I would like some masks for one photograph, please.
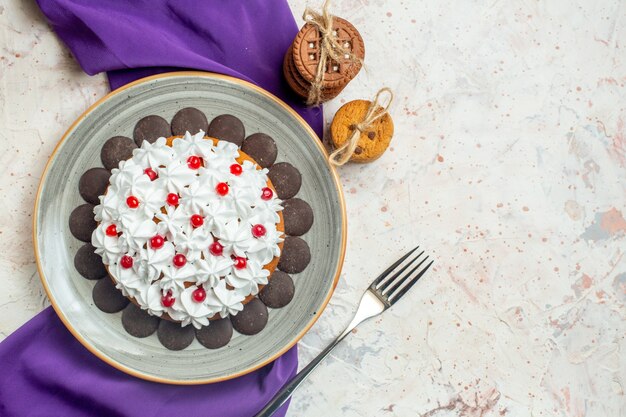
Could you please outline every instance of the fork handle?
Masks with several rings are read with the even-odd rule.
[[[304,368],[278,392],[275,395],[264,408],[257,413],[254,417],[270,417],[290,398],[293,393],[309,375],[319,364],[337,345],[342,340],[356,327],[362,322],[369,318],[379,314],[383,311],[384,307],[380,302],[371,295],[368,290],[361,301],[358,310],[350,323],[344,331],[327,347]]]
[[[347,336],[352,329],[347,329],[338,337],[293,378],[278,392],[274,396],[265,407],[256,414],[255,417],[270,417],[284,405],[298,387],[306,380],[309,375],[319,364],[322,360],[326,358],[331,351],[335,348],[337,344]]]

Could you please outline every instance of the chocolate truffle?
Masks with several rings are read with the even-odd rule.
[[[266,168],[271,167],[277,158],[278,150],[275,142],[271,137],[263,133],[256,133],[249,136],[245,139],[241,148],[243,152],[244,152],[253,158],[261,167]]]
[[[99,255],[95,253],[95,249],[89,242],[80,248],[75,255],[74,260],[74,265],[79,274],[90,280],[95,280],[107,276],[107,272],[102,261],[102,259]]]
[[[191,134],[196,134],[201,130],[207,133],[208,127],[208,120],[203,112],[193,107],[188,107],[182,109],[175,114],[171,122],[171,130],[173,135],[181,136],[188,132]]]
[[[313,210],[308,203],[298,198],[293,198],[283,202],[283,206],[284,208],[283,213],[285,232],[289,235],[296,236],[300,236],[306,233],[312,226],[314,218]]]
[[[111,174],[106,168],[96,167],[88,170],[82,175],[79,181],[79,192],[82,198],[87,202],[96,205],[100,203],[98,197],[104,194],[108,185],[109,179]]]
[[[200,329],[196,329],[196,338],[204,347],[211,349],[216,349],[227,345],[231,339],[233,332],[233,328],[229,319],[211,320],[209,326],[205,326]]]
[[[74,209],[70,215],[69,220],[69,227],[73,236],[84,242],[90,242],[92,233],[97,226],[97,224],[94,218],[94,205],[90,204],[82,204]]]
[[[154,333],[159,326],[160,318],[151,315],[133,303],[129,303],[122,313],[122,324],[125,330],[134,337],[142,338],[147,337]]]
[[[114,136],[106,141],[101,150],[101,159],[103,164],[106,169],[110,170],[118,167],[120,161],[131,159],[133,151],[137,146],[133,140],[127,137],[121,136]]]
[[[292,278],[287,273],[276,270],[271,276],[267,285],[262,290],[259,295],[260,300],[267,306],[271,308],[281,308],[287,305],[293,298],[295,290],[294,284]]]
[[[234,143],[238,146],[241,146],[245,137],[245,129],[243,123],[235,116],[228,114],[224,114],[218,116],[212,120],[207,131],[207,135],[218,139]]]
[[[311,259],[311,253],[308,244],[302,239],[298,237],[288,236],[285,239],[284,244],[278,266],[279,269],[290,274],[302,272],[308,265]]]
[[[230,316],[230,319],[234,328],[240,333],[246,335],[253,335],[258,333],[266,326],[268,319],[268,312],[267,308],[258,298],[254,298],[244,306],[243,310],[239,312],[234,316]]]
[[[110,278],[104,278],[96,282],[92,292],[92,297],[95,304],[101,311],[108,313],[115,313],[121,311],[128,305],[129,301],[115,286]]]
[[[161,320],[157,332],[158,339],[167,349],[176,351],[181,350],[189,346],[192,342],[194,338],[194,329],[192,325],[182,327],[180,323],[177,323],[166,320]]]
[[[171,128],[168,122],[160,116],[156,115],[149,115],[139,120],[134,128],[133,137],[136,144],[139,148],[144,140],[150,143],[154,143],[158,138],[162,137],[166,138],[172,136]]]
[[[274,165],[270,168],[268,175],[280,199],[285,200],[294,197],[300,189],[302,181],[300,172],[290,164],[286,162],[282,162]]]

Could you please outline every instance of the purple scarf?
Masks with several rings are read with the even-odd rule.
[[[180,69],[204,70],[230,75],[256,83],[283,99],[307,120],[320,136],[323,122],[321,109],[308,109],[297,103],[281,76],[283,56],[298,30],[286,0],[37,0],[40,7],[61,39],[66,43],[87,74],[107,72],[112,89],[148,75]],[[0,343],[0,415],[8,417],[19,416],[107,417],[130,416],[153,417],[159,416],[246,417],[254,415],[297,370],[296,346],[274,362],[254,372],[236,379],[215,384],[195,386],[174,386],[144,381],[125,374],[101,361],[86,350],[66,329],[49,307]],[[285,416],[285,408],[276,416]]]

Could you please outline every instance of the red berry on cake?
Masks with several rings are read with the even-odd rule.
[[[106,228],[105,232],[107,236],[111,236],[112,237],[117,236],[117,228],[115,224],[111,224]]]
[[[261,198],[264,200],[270,200],[273,196],[273,192],[269,187],[265,187],[262,189],[262,193]]]
[[[164,238],[160,235],[156,235],[150,239],[150,244],[151,248],[156,249],[162,248],[165,242]]]
[[[198,287],[197,289],[193,291],[192,296],[194,301],[199,302],[200,302],[204,301],[206,297],[206,293],[204,289],[202,287]]]
[[[187,260],[184,254],[178,254],[174,256],[173,261],[174,266],[175,266],[179,268],[183,267],[186,264]]]
[[[175,299],[172,295],[171,291],[169,291],[161,297],[161,302],[164,307],[172,307],[175,301]]]
[[[204,220],[202,216],[198,214],[193,214],[195,215],[192,215],[190,220],[191,224],[194,228],[197,228],[203,225],[204,221]]]
[[[167,200],[166,200],[169,205],[176,206],[179,204],[179,198],[178,194],[173,193],[169,193],[167,196]]]
[[[128,207],[133,209],[138,207],[139,205],[139,201],[137,198],[137,197],[130,195],[132,196],[127,197],[126,202]]]
[[[257,224],[252,227],[252,233],[254,237],[259,238],[265,235],[266,233],[266,227],[261,224]]]
[[[144,171],[145,174],[149,177],[151,181],[154,181],[158,176],[156,172],[151,168],[146,168]]]
[[[229,191],[229,187],[227,183],[223,182],[221,182],[216,185],[216,188],[215,188],[218,195],[223,196],[227,195]]]
[[[189,168],[193,170],[199,169],[201,165],[202,161],[200,157],[193,155],[188,157],[187,162]]]
[[[221,256],[223,253],[223,246],[218,242],[213,242],[213,243],[209,245],[209,251],[212,255],[217,256]]]
[[[239,257],[235,257],[234,262],[234,267],[238,269],[242,269],[246,268],[247,264],[247,262],[246,258],[237,256]]]
[[[238,164],[232,164],[230,167],[230,171],[232,175],[238,176],[242,174],[243,170],[242,166],[241,165],[237,163]]]
[[[132,257],[128,255],[123,255],[120,260],[120,264],[123,268],[128,269],[132,267],[133,265],[133,259]]]

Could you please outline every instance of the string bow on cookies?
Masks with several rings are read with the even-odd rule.
[[[348,79],[345,83],[354,77],[362,65],[362,58],[356,55],[353,51],[350,42],[341,41],[338,36],[338,31],[332,27],[336,18],[330,14],[329,9],[330,0],[326,0],[323,5],[321,14],[320,13],[308,7],[304,10],[303,19],[306,23],[315,27],[319,33],[319,54],[315,77],[312,81],[306,104],[316,106],[325,101],[323,96],[324,82],[324,78],[325,74],[329,68],[338,67],[332,63],[336,63],[343,62],[342,66],[346,64],[351,68],[350,74],[346,74]],[[356,30],[350,25],[358,37],[362,41]]]
[[[393,123],[388,111],[393,99],[393,93],[389,88],[385,87],[378,91],[372,101],[358,100],[350,102],[341,107],[335,116],[331,128],[331,136],[335,149],[329,156],[330,163],[336,166],[342,166],[351,159],[356,162],[368,162],[377,158],[386,150],[393,135]],[[352,120],[356,115],[362,117],[361,121]]]

